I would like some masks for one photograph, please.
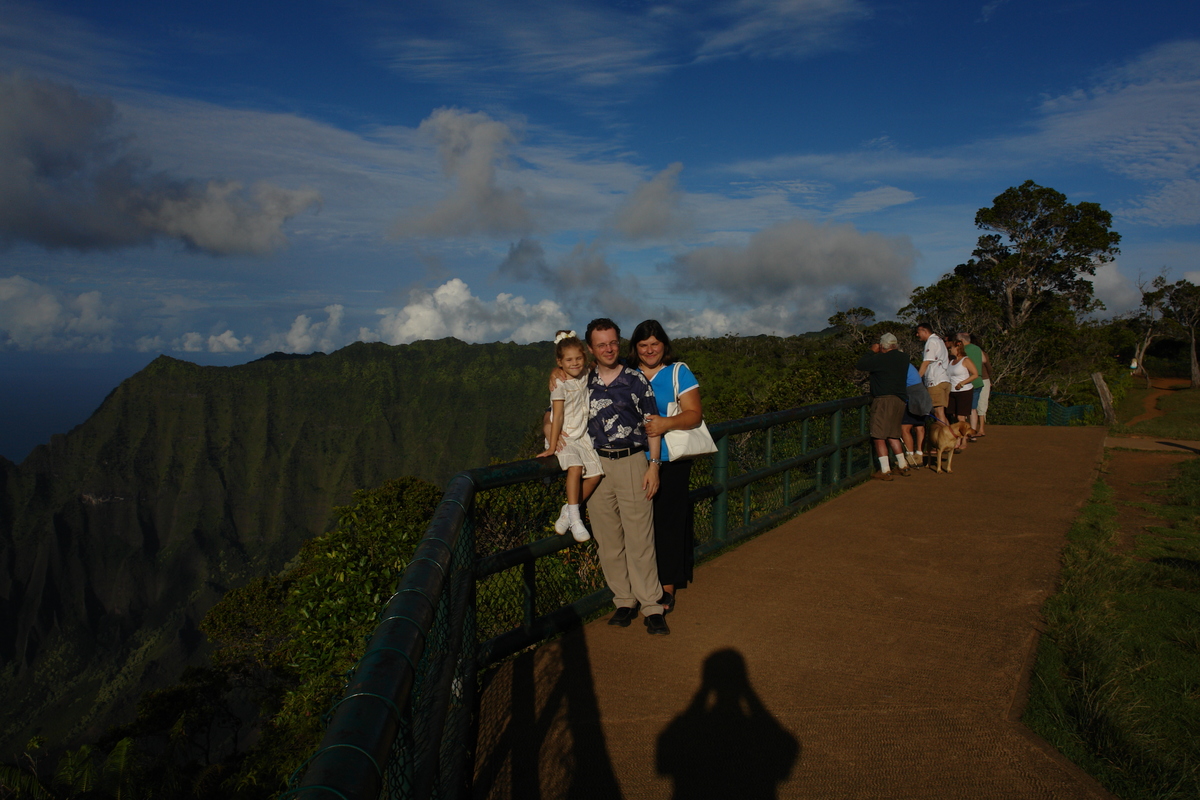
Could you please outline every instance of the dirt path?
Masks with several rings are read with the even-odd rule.
[[[680,593],[668,637],[648,637],[640,622],[624,629],[598,622],[508,663],[482,694],[476,796],[494,798],[763,798],[1107,798],[1104,790],[1018,723],[1042,604],[1055,585],[1065,534],[1092,489],[1106,431],[1098,428],[997,428],[954,461],[954,475],[919,474],[887,483],[871,481],[698,568],[695,586]]]
[[[1188,379],[1172,378],[1151,379],[1151,385],[1155,390],[1143,400],[1143,413],[1127,422],[1126,425],[1131,425],[1165,415],[1164,411],[1160,410],[1157,406],[1158,399],[1175,389],[1185,387],[1191,384]]]

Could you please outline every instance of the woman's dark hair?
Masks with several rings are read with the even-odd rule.
[[[676,361],[671,342],[661,324],[656,320],[646,320],[636,326],[631,335],[627,362],[636,369],[641,363],[637,352],[637,343],[650,338],[655,338],[663,344],[663,357],[661,362],[664,366],[672,364]]]

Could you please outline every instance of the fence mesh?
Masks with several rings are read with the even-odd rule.
[[[1089,405],[1064,406],[1050,398],[996,392],[992,392],[989,400],[986,419],[989,424],[1010,425],[1037,425],[1064,426],[1074,424],[1086,424],[1093,412],[1093,406]]]

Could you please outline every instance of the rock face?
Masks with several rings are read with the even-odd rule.
[[[19,467],[0,458],[0,753],[6,759],[36,733],[65,746],[127,719],[142,691],[175,681],[182,666],[199,660],[207,644],[195,627],[209,607],[231,587],[284,565],[303,541],[326,528],[331,506],[348,501],[351,492],[405,474],[440,482],[462,469],[513,456],[546,404],[545,376],[553,360],[551,345],[468,344],[446,340],[402,346],[356,344],[330,355],[271,357],[239,367],[202,367],[163,356],[115,389],[86,423],[36,449]]]

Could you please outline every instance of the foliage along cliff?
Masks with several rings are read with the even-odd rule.
[[[16,753],[35,732],[63,745],[89,737],[128,717],[143,689],[169,683],[208,646],[196,627],[206,611],[230,588],[282,567],[304,541],[328,527],[331,506],[348,501],[353,490],[406,474],[442,483],[456,471],[514,455],[546,403],[545,376],[553,358],[551,345],[468,345],[451,339],[400,346],[358,343],[330,355],[271,357],[238,367],[204,367],[162,356],[115,389],[87,422],[35,451],[19,466],[0,460],[0,756]]]

